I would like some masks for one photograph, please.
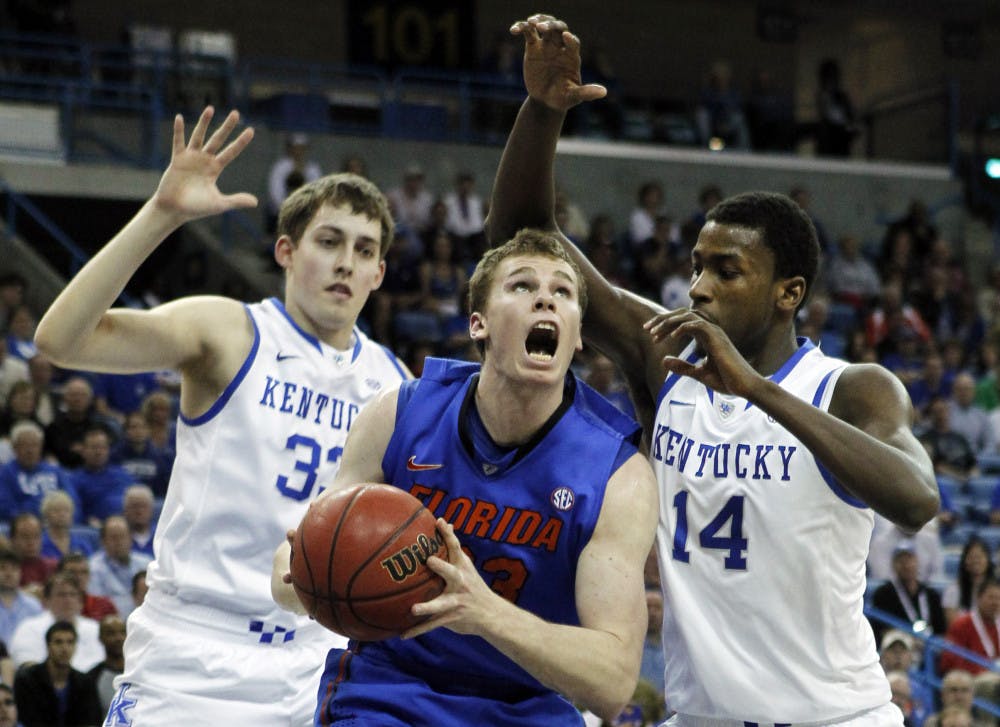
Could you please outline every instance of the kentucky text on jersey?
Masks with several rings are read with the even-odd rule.
[[[310,419],[318,425],[326,417],[332,429],[342,429],[349,430],[354,418],[359,413],[359,406],[329,395],[289,381],[284,382],[267,375],[262,395],[259,402],[262,406],[306,420]]]
[[[759,444],[722,442],[697,442],[683,433],[658,423],[653,441],[652,454],[653,458],[690,476],[722,478],[732,476],[757,480],[772,480],[789,481],[789,465],[798,448],[790,445]]]
[[[542,548],[550,552],[555,551],[563,525],[563,521],[556,517],[546,517],[536,511],[505,506],[501,509],[497,504],[484,500],[471,500],[467,498],[449,498],[448,491],[416,483],[410,489],[410,493],[419,499],[437,517],[442,517],[453,525],[456,532],[470,536],[534,548]]]

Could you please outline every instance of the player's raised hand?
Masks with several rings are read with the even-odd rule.
[[[523,72],[526,89],[531,97],[558,111],[565,111],[580,103],[602,98],[607,94],[606,88],[598,84],[582,84],[581,73],[580,40],[569,31],[565,23],[551,16],[538,14],[513,24],[510,29],[512,34],[524,36],[525,42]]]
[[[740,353],[721,327],[691,309],[677,309],[654,316],[643,325],[655,342],[669,338],[693,338],[697,343],[698,352],[705,358],[697,363],[691,363],[677,356],[667,356],[662,359],[663,368],[668,372],[693,378],[717,392],[736,395],[752,400],[753,386],[761,382],[762,378]]]
[[[437,527],[444,539],[448,550],[448,562],[434,555],[427,560],[428,567],[444,579],[446,584],[445,589],[437,598],[412,606],[413,616],[428,617],[424,622],[402,634],[403,638],[411,638],[427,632],[439,626],[444,626],[458,633],[467,634],[479,634],[484,624],[490,623],[498,600],[503,600],[484,581],[468,556],[463,550],[451,524],[439,517]]]
[[[251,128],[244,129],[235,139],[226,144],[239,122],[238,111],[231,111],[220,126],[205,140],[215,110],[209,105],[201,114],[186,143],[183,118],[179,114],[174,118],[171,162],[163,175],[153,199],[158,208],[175,216],[182,222],[238,208],[251,208],[257,205],[257,198],[250,193],[223,194],[218,188],[216,182],[221,173],[243,150],[254,136]]]

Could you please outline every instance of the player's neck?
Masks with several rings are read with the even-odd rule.
[[[774,330],[770,335],[759,340],[758,345],[751,351],[741,351],[741,353],[751,365],[761,376],[768,377],[778,371],[799,348],[794,328]]]
[[[515,446],[529,441],[549,419],[563,401],[563,386],[539,388],[514,387],[506,384],[499,376],[481,376],[475,398],[475,402],[480,418],[493,441],[500,446]]]

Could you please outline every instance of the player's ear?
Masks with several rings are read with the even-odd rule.
[[[777,305],[782,309],[787,310],[793,313],[799,306],[805,297],[807,289],[805,278],[801,276],[794,276],[794,277],[783,279],[779,284]]]
[[[296,246],[292,241],[290,237],[286,235],[282,235],[275,243],[274,248],[274,258],[280,267],[287,270],[291,265],[292,254]]]
[[[487,324],[485,317],[480,312],[474,312],[470,315],[469,322],[469,330],[471,338],[476,341],[485,341],[488,335]]]

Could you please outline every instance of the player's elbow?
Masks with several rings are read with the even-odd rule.
[[[936,516],[940,510],[940,495],[936,483],[933,479],[930,483],[926,483],[907,505],[894,520],[899,527],[910,532],[915,532],[919,530]]]
[[[630,680],[624,680],[618,685],[609,685],[609,694],[601,695],[598,701],[589,708],[607,724],[613,724],[631,700],[638,679],[634,678]]]

